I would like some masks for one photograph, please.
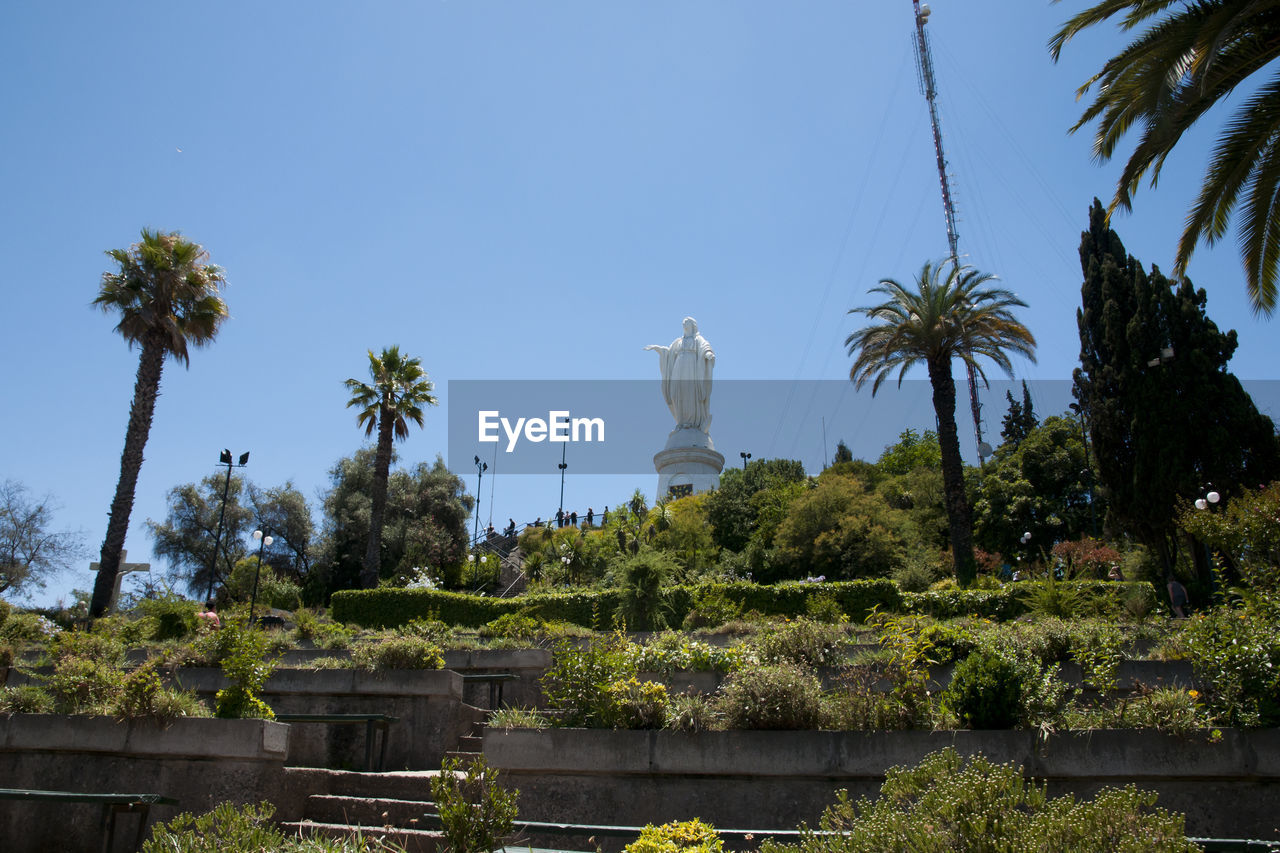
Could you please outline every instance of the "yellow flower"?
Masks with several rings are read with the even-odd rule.
[[[1193,689],[1188,691],[1188,695],[1194,699],[1199,697],[1199,692]]]

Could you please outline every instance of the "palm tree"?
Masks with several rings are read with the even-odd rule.
[[[210,344],[228,313],[219,291],[225,280],[222,268],[206,262],[209,254],[198,244],[183,239],[180,234],[141,230],[141,241],[128,248],[108,251],[120,269],[104,273],[95,304],[105,312],[119,314],[116,330],[132,346],[140,346],[140,357],[118,481],[112,504],[89,613],[94,618],[104,615],[115,584],[134,499],[136,485],[149,432],[165,359],[170,356],[189,367],[189,347]]]
[[[383,350],[380,356],[368,351],[371,385],[349,378],[345,383],[351,394],[347,407],[358,407],[357,423],[366,428],[366,436],[372,435],[376,429],[378,435],[374,463],[374,474],[369,536],[361,573],[361,585],[366,588],[376,587],[379,576],[381,537],[385,510],[393,437],[404,441],[409,435],[408,420],[422,427],[424,423],[423,405],[436,405],[438,401],[432,393],[433,385],[422,368],[419,359],[402,357],[397,345]]]
[[[923,361],[927,366],[938,425],[945,499],[957,578],[963,586],[971,583],[975,575],[970,514],[964,490],[963,471],[955,418],[956,393],[952,370],[952,358],[960,358],[987,383],[977,357],[986,356],[1011,375],[1008,351],[1016,352],[1034,361],[1035,338],[1012,314],[1010,308],[1026,305],[1008,290],[986,286],[995,276],[953,262],[925,263],[912,289],[886,278],[869,292],[884,294],[888,300],[874,307],[852,309],[849,313],[863,314],[875,323],[851,334],[845,341],[849,354],[856,357],[849,376],[859,389],[871,378],[873,396],[888,375],[897,369],[899,386],[909,368]]]
[[[1200,0],[1175,4],[1172,0],[1104,0],[1072,17],[1052,39],[1049,46],[1055,62],[1068,41],[1082,31],[1119,15],[1122,30],[1145,29],[1076,92],[1080,98],[1096,86],[1096,94],[1072,132],[1098,118],[1093,150],[1096,159],[1106,162],[1132,125],[1140,127],[1140,139],[1124,167],[1109,211],[1131,208],[1131,196],[1148,173],[1153,187],[1164,163],[1183,135],[1198,119],[1280,54],[1280,17],[1275,0]],[[1212,244],[1224,236],[1234,210],[1240,204],[1240,241],[1249,298],[1256,313],[1272,314],[1276,303],[1277,262],[1280,258],[1280,76],[1276,76],[1264,83],[1241,103],[1217,139],[1196,201],[1189,214],[1178,246],[1174,273],[1181,277],[1198,242]]]

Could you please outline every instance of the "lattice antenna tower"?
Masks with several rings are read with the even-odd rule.
[[[958,234],[954,203],[951,190],[936,99],[937,91],[936,79],[926,27],[930,12],[928,5],[922,5],[919,0],[912,0],[916,27],[914,43],[920,89],[928,104],[951,261],[959,264]],[[990,449],[983,441],[981,413],[981,404],[979,400],[976,373],[972,365],[966,364],[966,368],[972,417],[980,464],[984,464]]]

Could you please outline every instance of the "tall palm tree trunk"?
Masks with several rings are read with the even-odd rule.
[[[378,428],[378,440],[374,463],[374,472],[369,536],[361,574],[361,586],[367,589],[376,587],[379,579],[381,537],[384,519],[391,459],[394,421],[392,414],[384,407],[380,414]]]
[[[121,553],[126,539],[144,448],[148,439],[161,378],[166,350],[157,336],[150,336],[143,344],[135,381],[135,388],[121,461],[120,474],[111,507],[106,535],[100,555],[99,568],[91,601],[90,616],[97,619],[106,613],[119,571]]]
[[[973,551],[971,518],[964,488],[962,461],[955,418],[956,396],[955,384],[951,371],[951,357],[930,359],[928,365],[934,409],[937,417],[945,500],[957,582],[966,587],[973,583],[976,573]]]

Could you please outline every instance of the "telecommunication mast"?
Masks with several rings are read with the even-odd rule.
[[[930,10],[927,4],[922,5],[919,0],[912,0],[915,17],[916,30],[914,42],[920,88],[927,101],[931,123],[951,261],[957,264],[959,260],[958,237],[954,205],[950,185],[936,100],[937,89],[936,80],[926,28]],[[966,364],[971,410],[980,464],[985,464],[985,458],[991,453],[991,449],[983,440],[981,420],[981,404],[978,397],[976,373],[972,365]]]

